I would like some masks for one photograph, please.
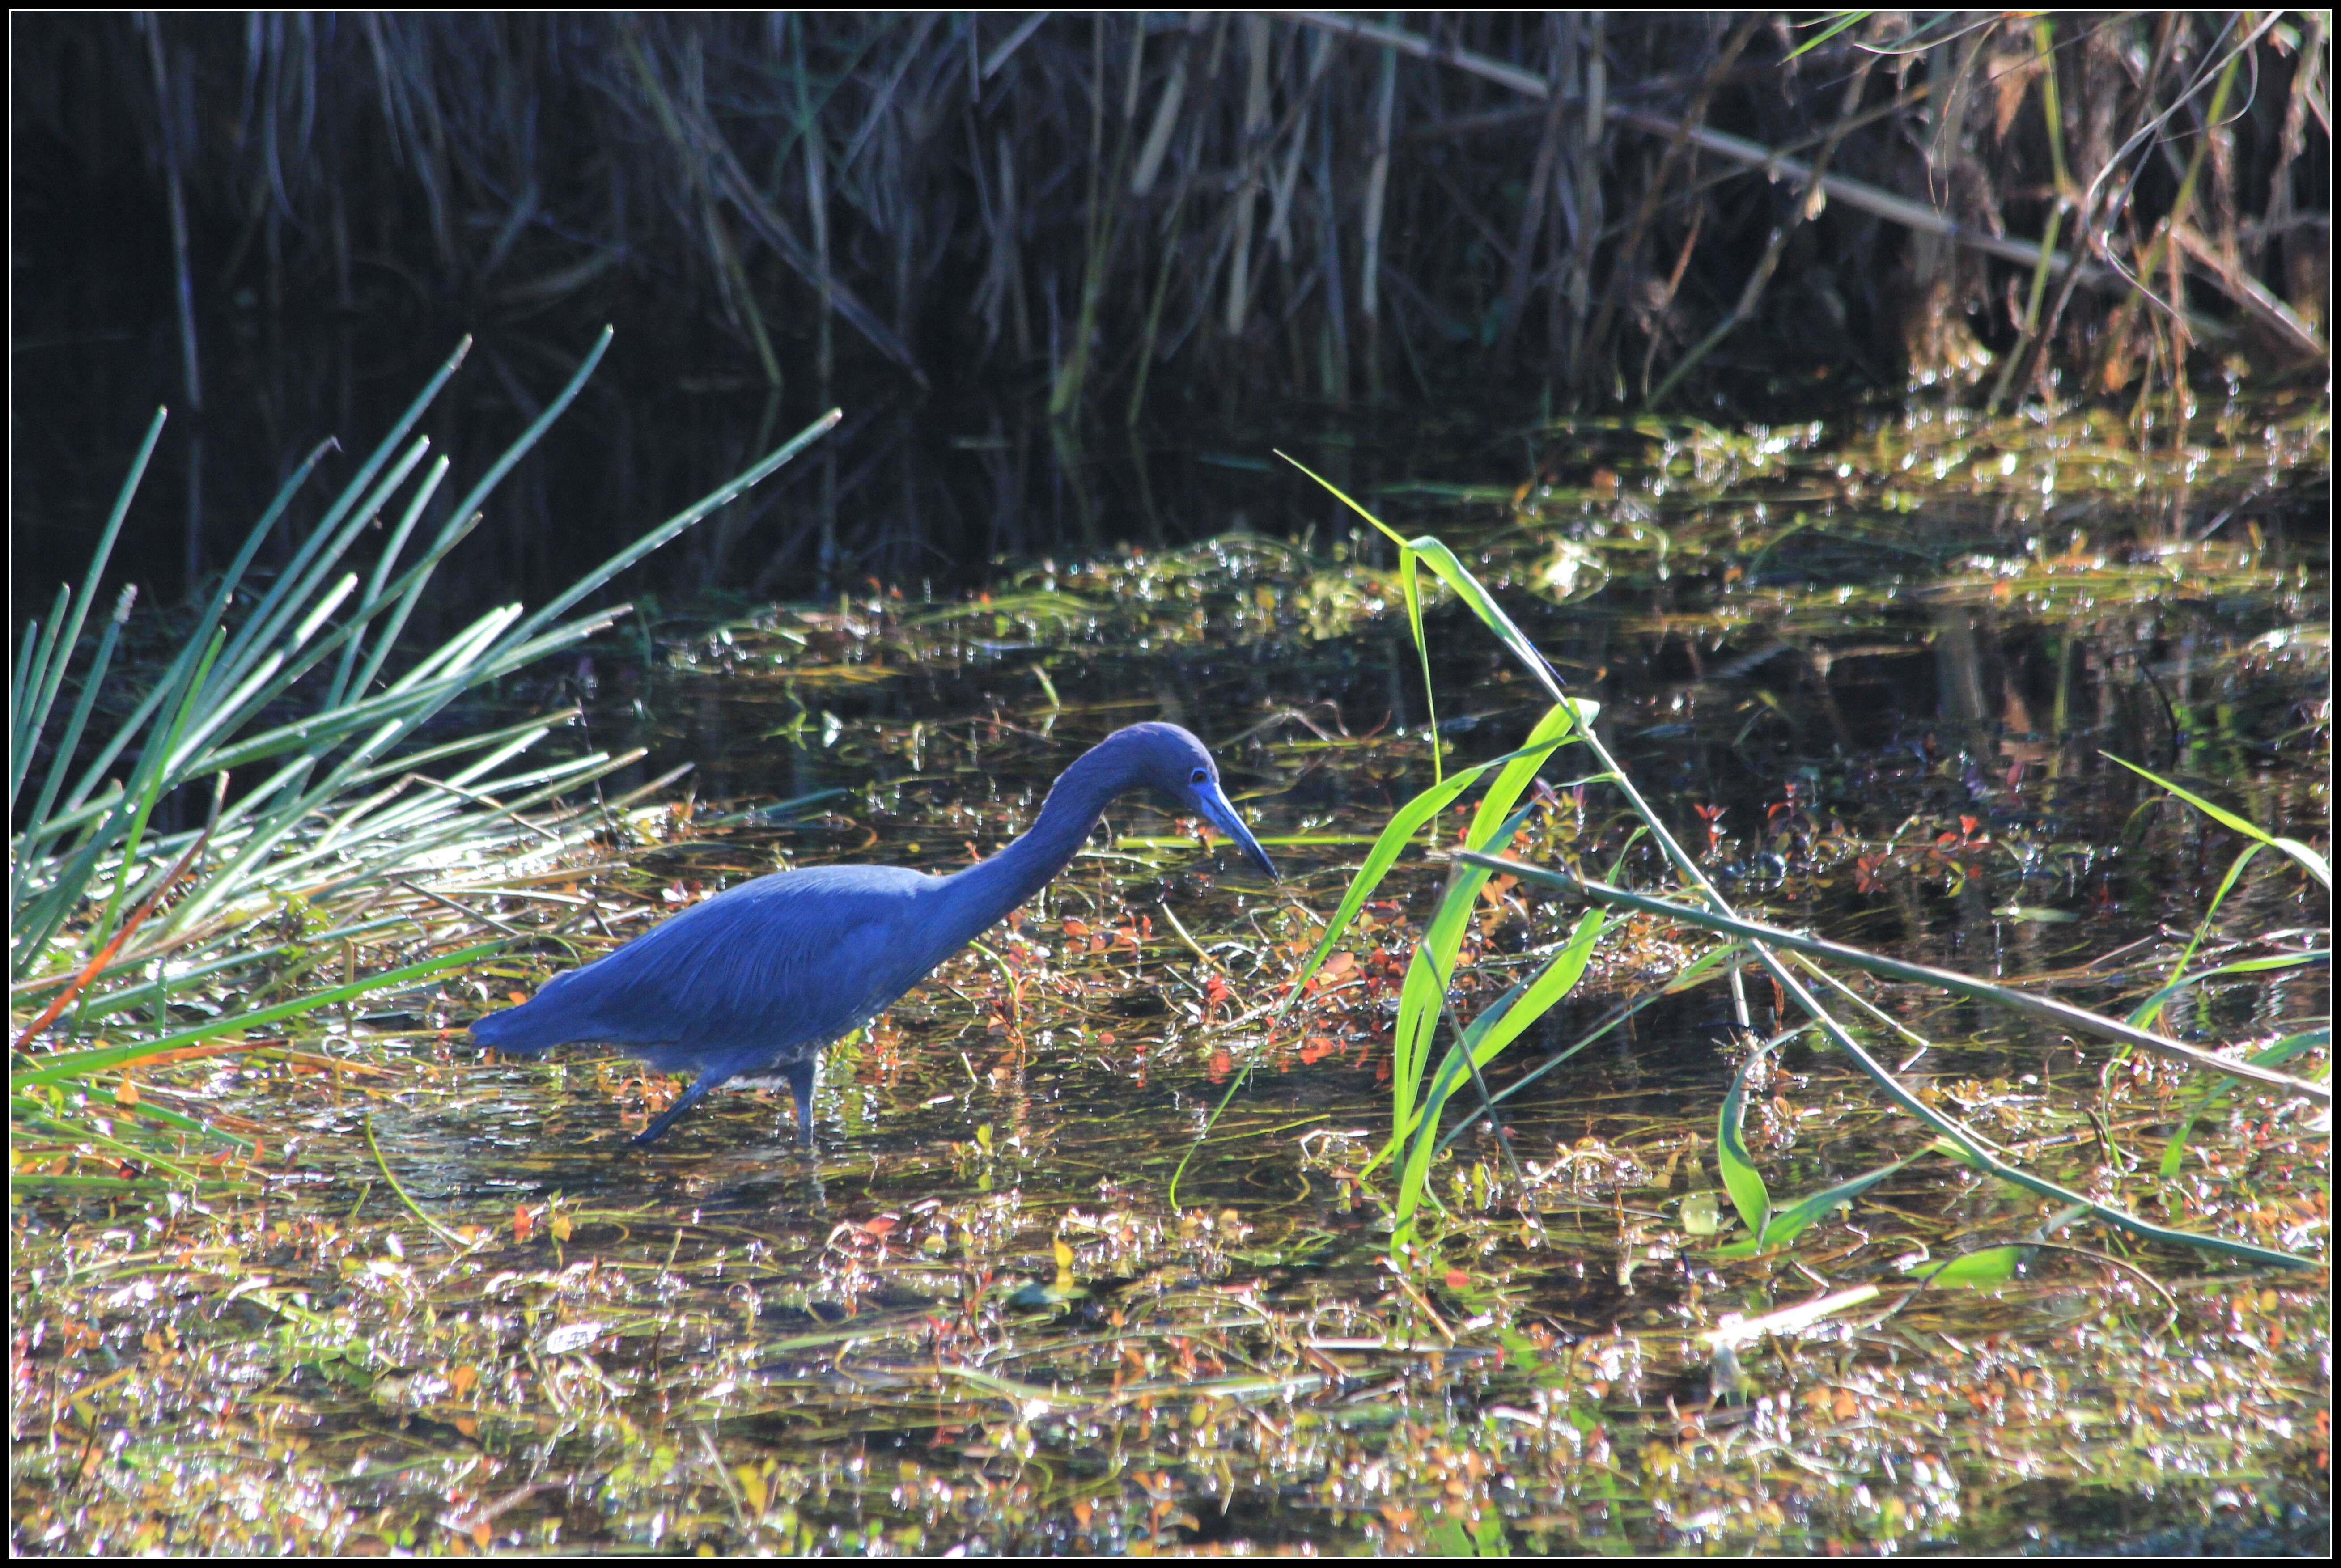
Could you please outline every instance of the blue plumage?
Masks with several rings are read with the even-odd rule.
[[[1275,868],[1226,799],[1208,750],[1183,728],[1154,722],[1121,729],[1075,760],[1056,783],[1031,829],[987,861],[942,878],[888,866],[829,866],[780,873],[744,883],[674,917],[598,961],[550,980],[528,1004],[476,1020],[473,1037],[509,1055],[535,1056],[560,1043],[614,1044],[661,1070],[699,1075],[690,1089],[633,1141],[649,1144],[710,1090],[729,1080],[778,1077],[792,1088],[802,1136],[810,1140],[812,1097],[818,1048],[873,1018],[968,942],[1035,893],[1070,860],[1111,799],[1130,789],[1154,786],[1227,834],[1271,878]]]

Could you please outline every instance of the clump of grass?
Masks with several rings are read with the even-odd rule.
[[[499,606],[431,650],[403,649],[400,636],[441,565],[480,519],[479,507],[577,394],[609,346],[606,330],[557,398],[465,493],[426,527],[450,465],[411,432],[465,358],[460,346],[348,481],[287,564],[269,581],[253,573],[254,559],[332,443],[321,444],[282,488],[168,658],[108,729],[92,726],[110,700],[134,595],[122,590],[85,656],[81,638],[105,598],[109,558],[164,423],[156,413],[78,589],[61,586],[49,618],[26,626],[12,683],[10,950],[13,1123],[95,1139],[101,1132],[74,1108],[78,1095],[111,1084],[115,1103],[184,1132],[197,1122],[140,1099],[124,1075],[142,1061],[203,1049],[366,993],[423,983],[504,945],[453,943],[463,923],[423,922],[386,895],[464,908],[428,887],[436,878],[572,848],[605,824],[603,810],[537,811],[641,756],[596,751],[542,763],[526,754],[577,714],[574,708],[442,739],[432,727],[459,700],[616,622],[629,607],[568,613],[619,573],[789,461],[837,421],[834,412],[588,572],[543,607]],[[291,998],[173,1027],[172,1003],[235,993],[249,1000],[323,951],[345,957],[341,985],[290,984]],[[370,568],[357,555],[361,539],[379,526],[388,536]],[[180,813],[203,816],[200,827],[163,828]]]
[[[1438,1199],[1430,1179],[1432,1160],[1463,1128],[1441,1135],[1442,1111],[1469,1087],[1480,1100],[1470,1118],[1498,1114],[1482,1073],[1496,1057],[1575,988],[1605,928],[1604,908],[1636,910],[1728,935],[1734,945],[1694,963],[1669,990],[1720,967],[1731,984],[1739,1027],[1753,1037],[1740,967],[1758,966],[1810,1021],[1769,1041],[1743,1066],[1723,1110],[1718,1148],[1723,1180],[1749,1232],[1743,1250],[1782,1245],[1908,1162],[1898,1162],[1777,1206],[1737,1131],[1747,1074],[1768,1049],[1811,1030],[1830,1041],[1899,1108],[1938,1135],[1931,1152],[2067,1206],[2043,1233],[2086,1215],[2142,1237],[2222,1254],[2263,1266],[2311,1267],[2306,1257],[2153,1223],[2125,1208],[2077,1193],[2035,1174],[1980,1132],[1906,1087],[1857,1040],[1808,983],[1818,980],[1905,1037],[1912,1033],[1862,1000],[1819,967],[1819,960],[1938,987],[1949,993],[2219,1075],[2207,1098],[2235,1078],[2329,1106],[2329,1088],[2280,1073],[2276,1066],[2330,1036],[2324,1028],[2297,1034],[2241,1061],[2157,1035],[2148,1027],[2167,997],[2225,970],[2179,975],[2126,1021],[2017,989],[1762,925],[1738,916],[1647,801],[1592,729],[1598,707],[1565,693],[1550,664],[1449,548],[1432,536],[1405,539],[1321,478],[1317,481],[1397,544],[1410,626],[1430,688],[1429,650],[1422,630],[1420,571],[1427,566],[1541,685],[1552,704],[1519,750],[1442,779],[1401,808],[1383,831],[1290,987],[1294,1002],[1408,844],[1471,785],[1486,785],[1437,907],[1414,950],[1400,994],[1393,1037],[1391,1136],[1364,1170],[1390,1162],[1397,1170],[1391,1252],[1400,1257],[1416,1239],[1419,1211]],[[1619,789],[1695,902],[1635,893],[1574,873],[1501,856],[1534,808],[1512,809],[1545,761],[1563,744],[1582,746],[1597,765],[1589,779]],[[1458,956],[1483,888],[1497,874],[1582,896],[1592,902],[1542,966],[1466,1024],[1450,1001]],[[2261,848],[2276,848],[2329,888],[2329,871],[2322,856],[2164,784],[2253,841],[2230,872],[2222,895]],[[1963,1279],[2013,1266],[2014,1250],[1962,1267]],[[2322,956],[2299,955],[2251,962],[2268,968],[2305,966]],[[1433,1072],[1432,1048],[1443,1020],[1453,1039]],[[1529,1076],[1531,1081],[1590,1043],[1589,1037]]]

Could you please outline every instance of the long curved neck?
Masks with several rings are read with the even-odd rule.
[[[1110,740],[1083,754],[1057,779],[1031,828],[991,858],[945,878],[947,889],[941,902],[935,935],[948,938],[951,951],[972,938],[1027,900],[1063,868],[1085,840],[1111,799],[1143,781],[1136,756]]]

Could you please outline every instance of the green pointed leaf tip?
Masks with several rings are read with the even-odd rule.
[[[2291,857],[2325,888],[2331,888],[2329,864],[2326,858],[2298,840],[2273,835],[2266,829],[2115,754],[2104,751],[2105,756],[2171,793],[2232,830],[2276,849]]]

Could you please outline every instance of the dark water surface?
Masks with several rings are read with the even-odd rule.
[[[1031,386],[950,383],[930,393],[882,376],[825,388],[804,376],[774,393],[754,377],[717,372],[672,342],[620,332],[581,396],[488,501],[483,522],[438,580],[417,636],[455,626],[511,596],[537,604],[836,405],[844,422],[802,459],[623,578],[607,596],[692,604],[824,598],[877,581],[949,596],[989,583],[1005,565],[1047,555],[1184,544],[1244,526],[1282,538],[1333,518],[1333,508],[1300,490],[1255,482],[1272,446],[1334,454],[1323,471],[1358,484],[1425,476],[1459,454],[1476,472],[1492,450],[1516,468],[1523,439],[1512,414],[1490,426],[1462,410],[1290,408],[1240,422],[1188,419],[1173,428],[1097,421],[1081,434],[1051,426]],[[11,471],[14,622],[44,613],[54,583],[79,577],[155,407],[172,415],[123,533],[115,564],[154,603],[172,603],[227,562],[284,480],[321,442],[337,442],[259,560],[262,574],[290,557],[324,507],[464,335],[448,318],[264,323],[241,314],[207,326],[217,353],[207,406],[190,409],[174,382],[175,341],[160,321],[142,333],[20,334],[14,368],[15,459]],[[539,416],[586,355],[593,334],[564,338],[505,325],[484,331],[418,428],[454,469],[423,530]]]

